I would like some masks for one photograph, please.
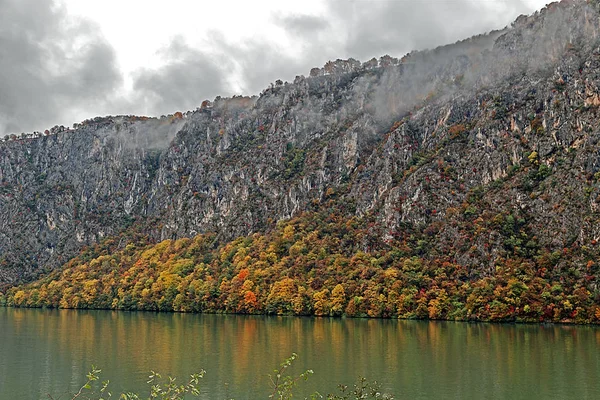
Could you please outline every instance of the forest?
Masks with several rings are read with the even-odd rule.
[[[600,300],[587,288],[597,266],[591,259],[587,264],[588,274],[581,274],[575,269],[561,272],[554,268],[561,258],[584,257],[586,249],[575,247],[552,253],[536,250],[534,257],[514,244],[515,235],[507,237],[505,254],[496,260],[493,270],[465,267],[454,261],[452,252],[427,250],[428,257],[423,256],[429,235],[433,235],[433,227],[421,233],[405,229],[404,234],[382,244],[371,237],[377,232],[368,216],[347,218],[341,214],[333,197],[327,205],[280,223],[268,234],[255,234],[219,245],[215,235],[208,234],[150,244],[138,238],[137,245],[130,243],[123,250],[114,251],[118,238],[110,239],[83,252],[64,266],[37,281],[8,289],[0,298],[0,304],[16,307],[137,310],[185,312],[333,316],[474,321],[600,323]],[[471,226],[474,234],[501,224],[500,230],[512,230],[520,224],[512,215],[485,219],[479,217]],[[465,205],[465,218],[470,218],[469,205]]]

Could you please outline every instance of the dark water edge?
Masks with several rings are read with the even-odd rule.
[[[473,324],[525,325],[542,326],[593,326],[600,327],[600,322],[577,322],[573,319],[564,319],[560,321],[552,321],[546,320],[537,322],[518,320],[489,320],[467,319],[436,319],[404,318],[400,316],[386,317],[388,316],[373,317],[362,315],[349,316],[345,315],[339,316],[325,316],[284,314],[252,313],[241,313],[221,311],[205,311],[201,312],[187,311],[161,310],[141,310],[105,308],[67,308],[45,307],[11,306],[7,304],[0,304],[0,308],[43,310],[63,310],[86,311],[103,311],[133,313],[154,313],[208,315],[252,316],[257,317],[279,317],[283,318],[288,317],[296,318],[353,319],[394,320],[405,321],[438,322],[451,322]]]
[[[600,328],[596,326],[501,324],[369,319],[219,315],[141,312],[17,309],[0,307],[0,399],[24,399],[47,398],[48,392],[56,397],[79,387],[92,363],[103,369],[102,379],[111,379],[112,394],[125,390],[142,390],[150,369],[182,377],[203,369],[208,372],[202,382],[203,399],[247,399],[266,398],[269,391],[267,375],[294,351],[300,355],[293,370],[298,373],[310,368],[316,373],[299,386],[301,395],[318,390],[323,394],[335,391],[337,383],[351,384],[358,376],[380,381],[384,391],[394,393],[397,398],[424,399],[526,399],[530,398],[573,399],[600,398]]]

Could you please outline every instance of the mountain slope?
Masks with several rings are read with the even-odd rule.
[[[361,64],[353,60],[332,62],[289,84],[278,82],[255,98],[217,99],[193,112],[156,119],[125,117],[100,118],[47,136],[4,141],[0,146],[0,281],[15,282],[63,264],[85,247],[126,232],[137,232],[152,242],[215,232],[216,245],[253,232],[268,232],[277,222],[310,209],[324,213],[334,195],[339,219],[357,222],[369,235],[358,236],[350,248],[368,253],[401,249],[403,256],[417,257],[426,265],[442,260],[467,271],[460,279],[475,282],[497,276],[517,261],[527,266],[525,276],[571,282],[587,292],[590,304],[598,304],[597,241],[599,237],[600,169],[598,155],[598,109],[600,105],[600,15],[595,2],[567,1],[553,4],[529,17],[521,17],[509,28],[429,51],[411,53],[399,61],[387,57]],[[127,240],[118,240],[110,247],[113,252],[126,248]]]
[[[216,247],[214,235],[199,235],[191,239],[166,240],[154,245],[128,245],[124,250],[112,251],[101,246],[86,251],[49,276],[30,284],[9,289],[5,297],[0,293],[0,303],[18,307],[85,308],[190,312],[260,313],[294,315],[386,317],[492,321],[600,323],[600,307],[597,294],[587,289],[591,275],[561,274],[551,267],[559,260],[580,258],[589,255],[581,249],[570,249],[565,252],[544,253],[532,260],[514,253],[500,261],[493,274],[481,274],[455,262],[448,255],[425,259],[419,255],[428,244],[427,235],[417,235],[408,241],[362,250],[362,243],[377,241],[363,218],[346,219],[336,209],[336,195],[329,195],[326,210],[307,212],[280,224],[267,235],[255,234]]]

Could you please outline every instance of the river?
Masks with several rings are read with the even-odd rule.
[[[315,371],[308,381],[299,383],[299,394],[336,392],[338,383],[351,384],[360,376],[379,381],[384,392],[392,393],[399,399],[600,399],[600,328],[580,326],[483,324],[365,319],[345,319],[183,314],[134,312],[18,309],[0,308],[0,399],[48,399],[48,394],[63,400],[82,385],[92,364],[102,369],[101,379],[110,379],[114,399],[122,391],[140,391],[148,387],[145,382],[150,370],[181,377],[206,369],[206,375],[201,381],[202,399],[266,399],[270,391],[268,374],[294,351],[299,355],[292,369],[295,374],[310,368]]]

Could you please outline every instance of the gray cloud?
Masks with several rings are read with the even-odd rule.
[[[115,53],[100,35],[98,29],[88,21],[68,18],[65,8],[51,1],[19,0],[0,0],[0,110],[0,133],[41,130],[59,120],[66,120],[73,112],[74,106],[82,108],[95,107],[99,111],[110,96],[114,88],[121,84],[121,76],[115,64]]]
[[[279,18],[276,22],[290,33],[302,36],[312,36],[322,31],[330,26],[329,22],[323,17],[308,15],[287,15]]]
[[[257,40],[249,40],[239,43],[228,41],[220,32],[211,32],[207,35],[211,47],[207,50],[201,50],[191,47],[182,38],[174,38],[168,46],[158,53],[167,61],[165,65],[157,69],[145,69],[137,72],[134,81],[134,103],[143,104],[147,113],[155,115],[197,108],[204,99],[211,100],[218,95],[225,96],[237,94],[233,87],[239,87],[243,94],[256,94],[278,79],[292,80],[295,76],[309,70],[314,62],[321,62],[322,58],[318,53],[311,57],[304,57],[308,51],[304,50],[301,57],[290,56],[287,52],[271,43]]]
[[[461,0],[449,0],[445,1],[429,0],[410,1],[404,0],[380,0],[376,2],[368,2],[360,0],[334,0],[328,3],[331,20],[344,27],[346,34],[343,52],[348,57],[367,59],[387,54],[400,56],[410,51],[436,47],[495,29],[499,29],[509,24],[521,13],[528,13],[532,11],[521,0],[506,0],[495,3],[483,1]]]
[[[388,54],[398,58],[413,50],[420,50],[447,44],[509,25],[520,14],[533,12],[522,0],[501,0],[495,3],[473,0],[421,0],[417,1],[401,0],[379,0],[375,2],[362,0],[332,0],[327,3],[327,9],[324,15],[275,15],[275,23],[283,29],[300,53],[298,57],[286,58],[265,44],[255,44],[252,50],[261,49],[260,54],[266,69],[246,73],[246,88],[261,88],[277,78],[287,79],[300,74],[307,74],[311,67],[321,66],[328,60],[355,58],[363,61]],[[243,59],[252,59],[252,55],[239,54],[234,47],[230,49]]]
[[[334,0],[329,2],[325,15],[292,14],[271,16],[272,22],[283,30],[294,47],[293,55],[269,41],[253,39],[235,43],[227,40],[220,32],[209,32],[209,49],[201,50],[190,47],[182,38],[176,38],[159,53],[168,61],[164,66],[156,70],[145,69],[136,74],[134,86],[135,92],[133,104],[144,104],[144,112],[155,115],[196,108],[203,99],[211,99],[218,95],[226,96],[234,94],[232,83],[247,95],[256,94],[278,79],[291,81],[296,75],[307,74],[313,66],[321,66],[328,60],[353,57],[363,60],[388,54],[400,56],[412,50],[432,47],[451,42],[507,25],[520,13],[531,12],[520,0],[505,0],[500,3],[501,18],[496,15],[486,2],[467,0],[438,1],[434,0],[407,1],[399,0],[381,0],[374,2],[359,0]]]
[[[219,38],[215,43],[217,47],[222,53],[222,57],[232,61],[236,67],[239,81],[237,83],[242,89],[245,94],[256,94],[268,86],[268,84],[278,79],[291,79],[298,71],[302,71],[303,64],[302,60],[287,55],[283,50],[272,44],[255,40],[245,42],[241,44],[235,44],[228,42],[223,38]]]
[[[162,49],[159,53],[166,62],[163,66],[157,69],[143,69],[136,74],[134,81],[135,99],[143,105],[145,112],[155,115],[170,113],[178,110],[184,111],[196,108],[206,99],[212,99],[218,95],[225,95],[231,91],[227,83],[227,77],[232,71],[233,66],[230,57],[206,52],[190,47],[182,37],[175,37],[166,48]]]
[[[532,12],[521,0],[505,0],[498,2],[471,0],[379,0],[375,2],[360,0],[330,0],[323,15],[293,14],[271,16],[272,21],[289,40],[294,52],[278,47],[267,39],[251,39],[241,43],[228,41],[218,32],[209,33],[209,46],[202,50],[194,48],[178,37],[159,52],[166,64],[157,69],[141,69],[133,75],[133,93],[126,98],[116,92],[122,88],[122,78],[115,64],[114,50],[101,36],[97,27],[85,20],[74,20],[68,16],[65,9],[52,1],[20,0],[0,0],[0,133],[43,129],[60,121],[73,122],[74,115],[94,116],[108,112],[157,115],[194,109],[205,99],[235,94],[233,87],[241,88],[242,94],[256,94],[277,79],[292,80],[297,75],[307,75],[312,67],[321,66],[329,60],[353,57],[363,61],[386,54],[399,57],[412,50],[436,47],[510,24],[518,14]]]
[[[292,14],[271,16],[272,21],[286,34],[294,48],[294,56],[268,41],[250,40],[240,43],[230,42],[217,32],[210,33],[210,50],[200,51],[189,46],[177,37],[162,53],[169,62],[159,70],[145,70],[136,77],[135,89],[141,94],[149,112],[156,114],[194,108],[204,99],[220,95],[234,94],[226,79],[235,71],[236,82],[244,94],[256,94],[277,79],[293,80],[294,76],[308,73],[312,67],[321,66],[328,60],[353,57],[363,60],[388,54],[399,57],[412,50],[435,47],[505,26],[521,13],[531,12],[520,0],[502,0],[495,10],[486,2],[467,0],[438,1],[434,0],[409,1],[397,0],[381,0],[374,2],[359,0],[334,0],[329,2],[325,15]],[[501,11],[500,17],[494,11]]]

